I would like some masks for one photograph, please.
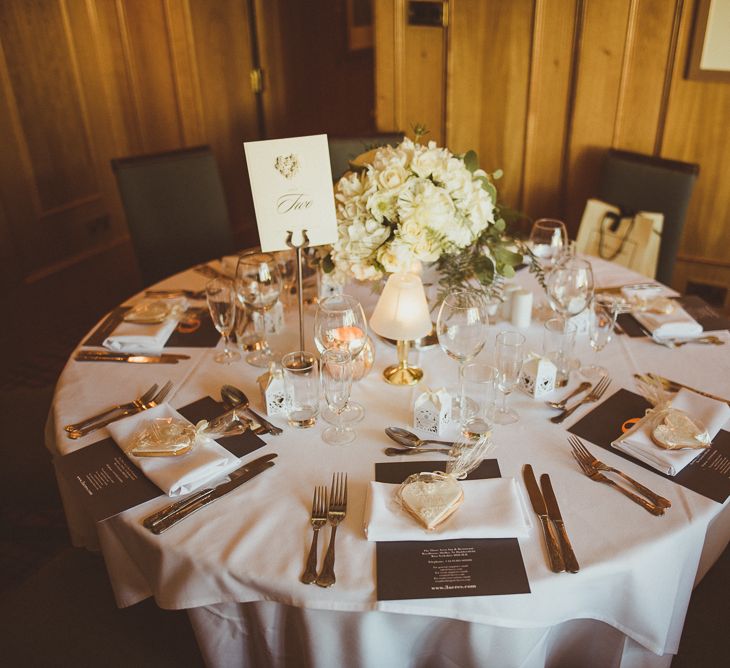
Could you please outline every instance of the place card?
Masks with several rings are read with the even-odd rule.
[[[412,541],[378,542],[376,548],[377,600],[396,600],[531,593],[518,540],[514,538],[502,539],[465,539],[434,541]],[[399,484],[411,474],[443,468],[443,461],[375,463],[375,479],[379,482]],[[501,477],[497,459],[484,460],[467,478],[480,479]]]
[[[306,230],[310,246],[333,244],[337,238],[337,227],[327,135],[313,135],[301,137],[250,142],[244,142],[244,146],[259,234],[261,250],[267,252],[286,250],[288,233],[293,232],[293,242],[299,243],[301,232]]]
[[[621,435],[621,426],[627,420],[643,416],[651,404],[641,396],[625,389],[620,389],[567,430],[585,440],[633,462],[659,476],[663,477],[717,502],[722,503],[730,496],[730,432],[722,430],[716,435],[710,448],[698,452],[698,457],[675,476],[669,476],[611,446],[612,442]]]
[[[120,449],[112,438],[107,438],[53,460],[56,469],[66,481],[75,501],[89,513],[95,521],[103,520],[162,495],[160,489],[143,475],[139,468],[134,465]],[[219,444],[237,457],[243,457],[267,444],[250,430],[242,434],[216,439]],[[193,423],[222,414],[225,410],[221,404],[208,396],[178,410],[184,417]]]

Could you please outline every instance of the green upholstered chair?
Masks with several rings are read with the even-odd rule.
[[[665,216],[656,275],[656,279],[666,284],[670,282],[689,202],[699,171],[699,165],[613,149],[609,149],[604,162],[598,189],[598,198],[626,210],[660,212]]]
[[[333,181],[336,181],[350,169],[349,161],[363,153],[377,147],[387,145],[395,146],[403,140],[404,134],[400,132],[391,132],[364,136],[341,137],[328,137],[331,168]]]
[[[130,235],[144,283],[150,284],[186,268],[233,252],[234,248],[227,207],[216,161],[209,146],[200,146],[161,153],[113,159],[112,164],[126,215]]]

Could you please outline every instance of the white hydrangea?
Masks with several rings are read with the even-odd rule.
[[[481,169],[470,173],[461,158],[431,142],[423,146],[405,138],[397,147],[386,146],[376,151],[370,165],[362,172],[345,174],[337,183],[335,191],[338,237],[331,254],[336,270],[360,280],[376,280],[385,272],[407,271],[417,261],[429,263],[437,260],[445,253],[453,253],[474,243],[478,237],[494,220],[494,202],[480,180],[487,176]]]

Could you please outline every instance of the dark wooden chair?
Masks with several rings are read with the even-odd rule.
[[[665,216],[656,275],[656,279],[666,284],[670,282],[690,199],[700,168],[698,164],[666,159],[610,148],[603,163],[597,198],[626,210],[660,212]]]
[[[119,158],[111,161],[126,215],[130,235],[144,283],[150,284],[193,265],[234,252],[234,246],[226,202],[216,161],[209,146],[199,146],[161,153]]]
[[[404,135],[401,131],[369,135],[346,137],[328,137],[328,140],[332,177],[335,182],[350,169],[349,162],[361,154],[374,148],[386,145],[395,146],[403,140]]]

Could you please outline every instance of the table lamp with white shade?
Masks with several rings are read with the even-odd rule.
[[[370,320],[370,328],[381,336],[397,341],[398,364],[387,367],[383,373],[385,380],[393,385],[414,385],[422,379],[424,373],[420,368],[408,366],[408,350],[410,341],[418,339],[429,333],[432,328],[432,322],[422,282],[419,276],[411,273],[394,273],[388,279]]]

